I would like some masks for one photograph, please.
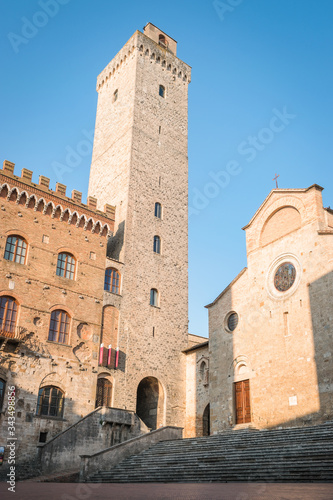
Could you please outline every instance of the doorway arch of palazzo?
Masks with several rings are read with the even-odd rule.
[[[210,404],[207,404],[207,405],[204,410],[203,415],[203,436],[209,436],[210,434]]]
[[[162,385],[156,377],[148,376],[141,380],[137,389],[137,396],[136,413],[141,419],[150,429],[154,430],[164,425],[165,408],[165,393]]]

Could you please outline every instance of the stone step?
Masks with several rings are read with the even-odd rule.
[[[291,482],[298,481],[333,481],[333,423],[314,427],[281,429],[269,431],[240,430],[207,437],[162,442],[136,456],[129,457],[111,470],[103,470],[91,476],[88,482],[184,482],[245,481],[287,481]]]

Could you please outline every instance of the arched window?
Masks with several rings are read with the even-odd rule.
[[[120,292],[120,275],[116,269],[112,268],[108,268],[105,272],[105,277],[104,290],[117,294],[121,293]]]
[[[102,406],[111,407],[112,383],[108,379],[104,378],[100,378],[97,380],[97,384],[96,401],[95,406],[96,408]]]
[[[157,307],[158,305],[158,291],[155,289],[151,289],[150,294],[150,305],[153,306]]]
[[[23,238],[17,235],[12,235],[7,238],[4,259],[15,262],[21,264],[25,264],[26,257],[27,243]]]
[[[0,331],[7,333],[14,333],[16,324],[18,306],[16,302],[12,297],[8,296],[0,296]]]
[[[49,330],[48,340],[51,341],[66,344],[68,344],[70,323],[70,317],[68,313],[63,310],[54,310],[51,314],[51,318]]]
[[[64,402],[64,393],[57,387],[51,386],[40,388],[38,395],[37,410],[37,415],[44,416],[61,417],[63,416]]]
[[[74,280],[75,268],[75,259],[72,254],[65,252],[63,252],[58,254],[57,268],[56,273],[59,276],[63,277]]]
[[[162,45],[163,47],[167,47],[167,41],[164,35],[160,34],[159,37],[159,45]]]
[[[161,241],[159,236],[155,235],[154,238],[154,243],[153,248],[155,253],[160,254],[161,246]]]
[[[156,217],[160,219],[161,219],[162,208],[160,203],[158,202],[156,202],[155,205],[155,217]]]
[[[163,85],[159,85],[159,97],[160,95],[163,99],[165,96],[165,87]]]
[[[4,401],[5,387],[6,384],[4,380],[2,379],[0,379],[0,411],[2,410],[3,402]]]
[[[113,102],[117,101],[118,97],[118,89],[116,90],[115,91],[113,95]]]

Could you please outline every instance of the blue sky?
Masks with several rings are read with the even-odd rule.
[[[241,229],[249,220],[274,186],[273,175],[279,173],[279,187],[303,188],[315,183],[323,185],[324,206],[333,205],[333,190],[331,168],[332,149],[333,75],[332,65],[333,33],[332,27],[333,7],[331,0],[273,0],[169,1],[165,3],[140,0],[121,3],[102,0],[3,1],[0,23],[2,56],[0,146],[2,160],[7,159],[16,163],[16,174],[24,167],[34,171],[34,183],[40,174],[51,178],[50,187],[54,189],[56,181],[66,183],[68,195],[73,188],[82,191],[86,200],[91,151],[85,149],[62,174],[58,164],[64,165],[67,151],[76,151],[94,128],[97,98],[95,88],[97,76],[135,31],[151,21],[178,41],[178,56],[192,66],[192,82],[189,89],[189,200],[190,204],[189,235],[189,308],[191,333],[206,336],[208,331],[207,312],[204,305],[212,301],[246,264],[245,234]]]

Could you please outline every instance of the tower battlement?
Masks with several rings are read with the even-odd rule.
[[[98,76],[96,89],[98,93],[107,82],[115,77],[126,63],[129,58],[135,53],[150,58],[151,63],[161,65],[162,69],[174,76],[185,82],[190,83],[191,79],[191,67],[176,57],[175,52],[171,51],[167,46],[158,42],[158,34],[154,37],[150,36],[150,30],[145,30],[144,34],[137,30],[134,34],[124,46]],[[174,41],[176,45],[178,44]]]
[[[77,226],[95,233],[105,236],[113,232],[115,216],[115,207],[108,204],[104,204],[104,211],[97,210],[97,199],[88,195],[87,204],[81,203],[82,193],[73,189],[71,198],[66,196],[66,186],[57,182],[55,191],[49,188],[50,179],[42,175],[39,176],[39,184],[32,183],[32,178],[33,172],[25,168],[21,169],[21,177],[16,176],[14,173],[15,164],[5,159],[3,163],[3,168],[0,172],[0,198],[12,201],[19,205],[23,205],[34,210]]]

